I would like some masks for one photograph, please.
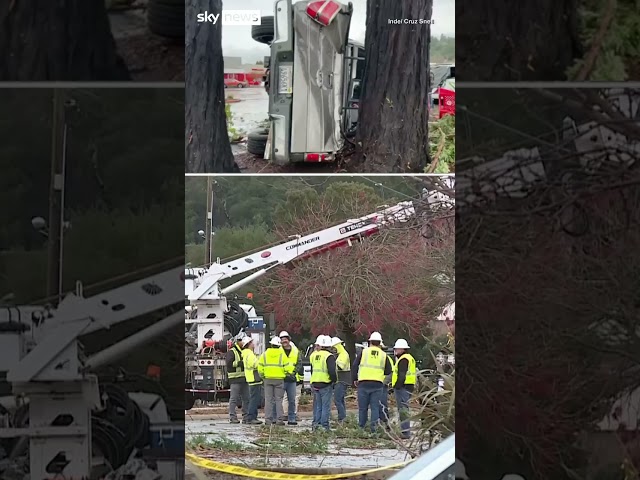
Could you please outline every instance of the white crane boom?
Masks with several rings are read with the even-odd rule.
[[[303,236],[296,236],[295,239],[225,263],[215,263],[207,270],[187,269],[187,278],[200,277],[198,282],[185,282],[186,295],[191,302],[219,299],[221,295],[231,292],[242,285],[263,275],[271,267],[282,264],[349,243],[352,239],[373,234],[377,232],[381,226],[394,223],[408,221],[415,213],[413,202],[399,202],[393,206],[388,206],[371,214],[356,219],[352,219],[331,227]],[[218,286],[220,281],[258,269],[258,271],[221,291]]]

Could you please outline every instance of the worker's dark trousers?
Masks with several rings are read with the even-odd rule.
[[[312,427],[317,428],[321,426],[326,430],[330,430],[329,421],[333,388],[330,386],[319,388],[320,389],[312,388],[313,396],[313,418]]]
[[[410,415],[409,402],[411,394],[412,393],[405,389],[396,389],[395,392],[396,403],[397,403],[399,415],[401,422],[401,432],[403,438],[410,438],[410,420],[409,422]]]
[[[250,399],[248,405],[248,417],[246,421],[250,421],[257,420],[258,414],[258,407],[261,402],[262,390],[262,384],[255,384],[253,385],[249,385]]]
[[[338,417],[338,421],[343,421],[346,417],[346,406],[345,402],[346,388],[346,384],[341,382],[336,382],[334,389],[334,401],[337,411]]]
[[[245,381],[241,383],[231,383],[230,386],[229,414],[230,420],[237,420],[236,408],[240,402],[242,405],[242,413],[243,421],[247,421],[247,412],[250,400],[249,387]]]
[[[383,390],[383,384],[380,382],[372,382],[370,383],[360,383],[357,388],[358,392],[359,426],[364,429],[366,427],[369,410],[371,410],[371,431],[375,433],[380,417],[381,405],[381,401]]]

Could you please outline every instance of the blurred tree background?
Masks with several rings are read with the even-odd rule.
[[[184,211],[183,149],[184,99],[183,89],[74,89],[63,91],[66,99],[75,102],[76,108],[68,110],[67,123],[65,218],[70,224],[64,235],[63,292],[74,291],[77,280],[83,283],[85,297],[93,295],[184,263],[184,248],[182,242],[182,218]],[[3,114],[0,118],[0,201],[3,206],[0,227],[0,296],[2,302],[18,305],[47,303],[47,236],[35,230],[31,223],[34,217],[48,218],[51,172],[53,112],[53,89],[0,89],[0,102]],[[177,345],[160,341],[151,348],[138,349],[118,366],[143,374],[151,358],[165,359],[162,386],[167,390],[179,385],[178,398],[182,398],[182,368],[174,368],[182,363],[182,326],[179,327]],[[83,339],[87,352],[95,351],[161,318],[167,311],[161,311],[113,329]],[[181,308],[183,292],[176,292],[177,305]]]
[[[455,63],[455,37],[442,35],[439,37],[432,37],[430,47],[431,63]]]

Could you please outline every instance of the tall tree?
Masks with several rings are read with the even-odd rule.
[[[365,43],[365,65],[359,123],[356,144],[362,147],[357,156],[360,167],[368,172],[422,172],[429,161],[428,110],[430,27],[429,23],[389,25],[389,19],[431,20],[432,14],[432,0],[368,0]]]
[[[129,79],[129,74],[123,60],[117,55],[115,42],[111,32],[104,0],[64,0],[42,2],[35,0],[7,0],[0,3],[0,81],[64,81],[93,80],[104,81]]]
[[[459,65],[458,76],[466,81],[480,81],[561,80],[566,78],[565,71],[581,53],[578,31],[578,0],[553,0],[518,2],[511,2],[507,0],[480,0],[472,3],[456,2],[456,19],[457,27],[456,58]]]
[[[228,135],[225,110],[224,77],[224,63],[221,43],[222,31],[221,20],[214,24],[206,22],[197,23],[197,14],[205,11],[215,15],[222,14],[222,0],[190,0],[187,4],[185,24],[186,36],[186,80],[185,84],[186,118],[185,124],[186,150],[185,154],[186,171],[190,173],[225,173],[240,172],[232,153]]]

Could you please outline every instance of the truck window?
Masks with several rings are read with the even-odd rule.
[[[359,100],[360,96],[361,89],[360,82],[354,82],[352,90],[351,100]]]
[[[356,77],[357,79],[361,79],[363,78],[364,68],[364,60],[358,60],[356,66]],[[364,48],[357,48],[357,56],[364,59],[365,55],[365,51]]]

